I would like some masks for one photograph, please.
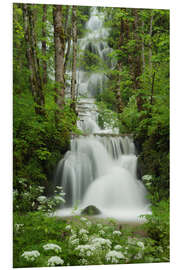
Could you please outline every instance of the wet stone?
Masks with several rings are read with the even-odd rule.
[[[101,214],[101,212],[97,207],[93,205],[90,205],[88,206],[81,211],[81,214],[90,215],[97,215]]]

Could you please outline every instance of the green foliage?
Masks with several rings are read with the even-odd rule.
[[[98,107],[99,113],[98,117],[99,125],[102,128],[114,128],[118,127],[118,122],[117,113],[109,109],[108,108],[106,104],[107,103],[105,103],[101,101],[96,103]]]
[[[161,200],[156,206],[152,206],[152,215],[146,215],[145,217],[147,221],[147,222],[144,223],[143,227],[147,232],[149,237],[155,241],[155,245],[159,246],[160,247],[164,250],[163,255],[164,259],[168,261],[169,255],[169,200]]]
[[[29,213],[23,216],[18,214],[14,214],[14,220],[13,218],[14,228],[13,232],[14,236],[14,259],[13,263],[14,267],[26,267],[28,262],[28,266],[45,266],[51,254],[49,254],[43,250],[42,245],[49,243],[60,244],[61,246],[65,246],[64,240],[63,231],[65,227],[65,222],[56,218],[51,218],[46,216],[40,212],[36,212],[34,213]],[[44,253],[38,261],[33,263],[24,261],[21,256],[24,251],[30,251],[32,250],[39,250],[40,253]]]
[[[64,198],[63,198],[65,194],[62,190],[62,188],[57,186],[54,191],[53,195],[52,195],[48,197],[45,196],[44,187],[42,186],[38,186],[23,178],[19,178],[17,179],[16,180],[16,189],[14,189],[13,194],[13,209],[15,213],[18,211],[18,213],[25,213],[33,211],[41,211],[47,213],[53,213],[56,209],[58,207],[63,203],[65,202]]]
[[[14,263],[14,267],[20,267],[47,266],[48,260],[53,256],[59,256],[63,261],[63,266],[84,265],[115,264],[164,262],[169,261],[169,255],[168,248],[169,244],[168,237],[168,231],[167,212],[163,213],[167,208],[165,203],[161,203],[159,207],[157,207],[152,216],[146,217],[147,222],[139,228],[140,231],[145,230],[149,234],[144,237],[136,231],[138,228],[131,226],[124,226],[119,231],[119,224],[113,220],[91,220],[85,217],[74,216],[73,218],[64,220],[57,217],[48,217],[39,212],[29,213],[23,216],[18,215],[14,215]],[[40,256],[33,262],[22,259],[22,253],[33,250],[39,251]],[[158,222],[156,214],[160,210],[161,216]],[[50,245],[52,249],[45,249],[44,247]]]

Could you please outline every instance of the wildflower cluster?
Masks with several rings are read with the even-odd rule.
[[[62,251],[61,247],[56,244],[48,243],[50,244],[43,245],[43,249],[47,251],[48,250],[52,250],[56,252],[56,253],[60,253]]]
[[[40,256],[40,255],[39,251],[35,250],[31,251],[27,251],[25,252],[20,256],[22,257],[28,262],[33,262],[37,259],[36,258]]]
[[[37,199],[39,203],[38,209],[39,211],[51,213],[55,211],[57,207],[58,206],[62,203],[66,202],[65,201],[63,197],[65,196],[65,194],[62,190],[62,187],[56,186],[55,192],[54,190],[55,195],[49,198],[48,198],[45,196],[39,196]]]
[[[32,266],[37,260],[37,258],[41,256],[40,252],[36,250],[32,250],[34,251],[25,251],[21,256],[27,263],[31,263]],[[64,260],[59,256],[53,256],[49,258],[47,262],[47,266],[51,266],[62,265],[64,264]],[[60,253],[62,250],[60,246],[56,244],[50,243],[43,245],[44,252],[45,251],[51,251],[56,253]],[[47,254],[46,252],[45,254]]]
[[[117,251],[122,249],[122,246],[120,245],[115,245],[114,248],[114,250],[118,250]]]
[[[91,241],[92,244],[97,247],[106,249],[110,249],[112,244],[110,240],[108,239],[100,238],[100,237],[98,238],[93,238]]]
[[[119,231],[113,231],[113,235],[116,236],[120,236],[122,233]]]
[[[15,223],[15,232],[17,233],[22,232],[24,225],[25,224],[21,224]]]
[[[110,251],[106,254],[106,258],[105,256],[107,262],[111,263],[116,264],[120,262],[120,260],[125,259],[125,257],[121,251],[116,251],[112,250],[114,251]]]
[[[64,260],[60,259],[62,258],[58,256],[55,256],[51,257],[48,261],[47,266],[52,266],[63,265],[64,264]]]
[[[78,251],[78,255],[82,257],[89,257],[93,255],[94,255],[94,253],[96,249],[97,248],[93,245],[85,244],[87,245],[78,245],[75,249],[75,251]]]
[[[144,175],[142,178],[142,179],[145,184],[148,189],[152,184],[153,177],[150,175]]]

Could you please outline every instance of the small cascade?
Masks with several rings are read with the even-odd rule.
[[[84,65],[84,62],[80,62],[80,66],[77,72],[77,91],[79,95],[85,95],[91,97],[96,95],[102,92],[105,86],[107,81],[107,77],[105,76],[103,71],[103,67],[107,65],[111,69],[114,65],[109,55],[113,50],[107,45],[106,39],[108,36],[109,30],[103,26],[104,14],[98,11],[96,7],[91,8],[91,14],[89,19],[85,26],[86,30],[86,35],[82,38],[78,40],[78,45],[80,49],[79,56],[84,58],[86,65]],[[96,57],[93,59],[88,57],[88,53],[93,53]],[[96,71],[92,71],[90,67],[94,64],[96,65]]]
[[[81,97],[77,105],[78,115],[79,119],[77,123],[78,128],[86,135],[72,138],[71,143],[71,148],[60,162],[57,167],[55,179],[55,184],[62,186],[66,195],[64,208],[57,211],[57,215],[72,215],[72,208],[78,205],[78,213],[87,206],[92,205],[96,206],[101,212],[103,217],[114,217],[122,221],[137,221],[139,215],[145,214],[149,213],[148,204],[146,197],[146,191],[141,181],[137,180],[137,160],[135,147],[131,136],[122,136],[118,135],[118,131],[110,127],[103,130],[98,126],[98,111],[94,97],[94,90],[97,94],[97,87],[102,88],[105,79],[103,73],[89,73],[81,67],[78,71],[79,85],[78,84],[80,94],[86,93],[88,97]],[[103,14],[98,12],[96,8],[92,8],[91,16],[86,25],[87,33],[79,42],[82,52],[88,48],[95,53],[105,61],[108,57],[108,54],[111,50],[106,43],[104,39],[108,34],[108,30],[103,27]]]

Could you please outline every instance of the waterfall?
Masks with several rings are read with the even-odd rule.
[[[62,186],[65,193],[66,193],[64,209],[60,209],[56,214],[63,215],[67,215],[72,214],[72,208],[78,205],[79,210],[91,205],[98,207],[102,214],[101,216],[115,217],[123,221],[136,221],[139,215],[149,213],[148,204],[146,197],[146,191],[141,181],[137,180],[137,159],[135,147],[133,140],[130,136],[120,136],[117,131],[111,127],[102,130],[98,125],[98,110],[95,104],[94,93],[98,91],[102,91],[103,85],[105,81],[105,77],[103,73],[97,73],[86,71],[81,66],[78,72],[78,79],[79,95],[86,94],[87,98],[80,98],[77,107],[79,119],[76,125],[87,135],[72,138],[70,151],[67,152],[64,157],[59,163],[56,171],[55,184]],[[111,50],[108,46],[104,38],[108,36],[108,30],[103,27],[103,22],[104,18],[103,14],[98,12],[96,8],[92,8],[91,14],[89,20],[86,25],[87,33],[83,38],[78,41],[80,45],[82,53],[88,48],[100,57],[106,62],[108,58],[108,54]],[[108,59],[108,65],[114,65]]]

